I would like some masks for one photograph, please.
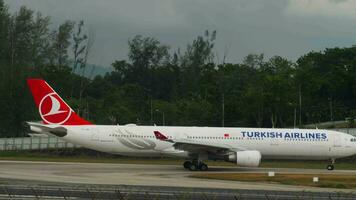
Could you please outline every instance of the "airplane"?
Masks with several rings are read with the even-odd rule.
[[[204,171],[208,170],[208,165],[203,162],[207,160],[221,160],[234,163],[239,166],[246,167],[259,167],[262,158],[267,159],[329,160],[331,162],[326,167],[329,171],[334,169],[335,159],[350,156],[356,154],[356,138],[348,134],[330,130],[314,129],[245,128],[209,127],[158,126],[139,126],[134,124],[122,125],[95,125],[77,115],[74,111],[53,89],[47,82],[41,79],[27,79],[27,83],[30,89],[43,122],[27,122],[33,132],[57,136],[63,140],[86,148],[108,153],[127,156],[168,157],[175,157],[187,160],[183,163],[184,168],[193,171],[199,170]]]

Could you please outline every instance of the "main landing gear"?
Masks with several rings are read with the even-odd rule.
[[[187,169],[191,171],[201,170],[202,171],[206,171],[208,170],[208,166],[204,163],[200,161],[194,160],[192,161],[185,161],[183,165],[185,169]]]
[[[331,164],[327,165],[327,170],[334,170],[334,167],[335,159],[331,159]]]

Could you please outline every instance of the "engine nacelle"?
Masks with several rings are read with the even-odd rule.
[[[233,153],[229,155],[228,156],[226,160],[230,162],[233,162],[240,166],[249,167],[255,167],[259,166],[261,159],[261,153],[258,151],[253,150],[251,151],[240,151]]]

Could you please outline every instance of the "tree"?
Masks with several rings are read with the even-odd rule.
[[[68,47],[69,49],[71,43],[70,40],[71,36],[74,26],[74,22],[67,20],[67,21],[60,25],[57,31],[52,32],[53,42],[52,46],[53,52],[54,57],[51,60],[50,64],[55,65],[59,67],[68,65],[69,64],[68,59]]]
[[[296,89],[294,83],[294,70],[293,66],[291,62],[279,56],[274,56],[264,65],[262,67],[261,71],[265,88],[264,91],[265,98],[268,105],[268,110],[270,117],[272,127],[285,127],[288,123],[287,119],[291,117],[288,116],[293,116],[293,106],[297,104],[297,100]]]
[[[25,7],[21,7],[18,13],[17,13],[12,17],[12,21],[10,29],[11,53],[11,66],[19,65],[23,65],[32,61],[32,54],[31,50],[32,38],[32,32],[34,24],[33,23],[33,11],[28,9]]]
[[[339,48],[327,49],[322,52],[311,52],[302,56],[297,60],[296,79],[301,88],[303,99],[303,118],[305,122],[312,123],[334,119],[343,119],[347,116],[351,116],[355,108],[355,94],[353,88],[355,84],[355,78],[354,74],[355,70],[355,65],[356,47],[349,48]]]
[[[37,13],[36,18],[33,23],[32,34],[31,54],[32,60],[32,64],[34,67],[38,67],[46,63],[49,63],[48,57],[50,57],[50,37],[51,37],[49,29],[50,21],[50,17],[43,17],[41,13]]]
[[[202,66],[208,62],[213,62],[213,60],[214,56],[212,51],[214,47],[214,42],[216,38],[216,31],[213,31],[211,34],[207,29],[204,34],[204,36],[199,36],[194,40],[193,40],[192,44],[188,44],[186,50],[184,54],[181,58],[181,65],[189,68],[190,67],[194,67],[198,68]]]
[[[128,42],[129,48],[129,52],[128,56],[130,61],[131,61],[132,65],[129,72],[126,77],[127,81],[132,83],[136,83],[149,90],[153,89],[152,88],[152,73],[151,75],[152,70],[162,66],[167,63],[168,63],[169,59],[169,52],[168,54],[169,47],[160,43],[159,41],[153,38],[149,37],[143,37],[140,35],[138,35]]]
[[[0,0],[0,64],[2,64],[7,63],[8,57],[8,53],[7,49],[9,49],[10,45],[8,41],[9,41],[9,35],[10,19],[10,15],[8,11],[8,7],[5,4],[3,0]]]
[[[80,69],[85,68],[88,53],[87,55],[86,51],[88,46],[87,45],[88,36],[87,35],[83,33],[84,22],[82,19],[77,25],[77,29],[75,33],[73,35],[73,47],[74,61],[73,72],[75,72],[79,66]]]
[[[53,66],[50,64],[51,58],[59,57],[59,62],[66,61],[68,56],[65,48],[71,44],[59,44],[64,41],[56,40],[61,37],[53,37],[53,32],[49,31],[50,17],[42,17],[41,13],[37,13],[25,7],[21,7],[16,13],[10,14],[7,7],[2,0],[0,0],[0,66],[1,70],[0,75],[0,102],[3,106],[0,108],[0,112],[4,114],[0,118],[0,134],[3,136],[15,136],[22,135],[25,129],[23,122],[31,119],[32,120],[38,118],[38,113],[34,107],[29,93],[25,81],[27,77],[36,77],[41,76],[45,78],[48,77],[48,71],[53,71]],[[63,77],[55,77],[56,81],[63,79]],[[64,34],[63,28],[61,28],[61,34]],[[57,73],[58,76],[63,75],[62,73]],[[51,81],[50,77],[46,80]]]
[[[198,83],[200,78],[201,70],[204,65],[208,63],[213,63],[214,53],[213,55],[214,42],[216,38],[216,30],[211,33],[206,29],[204,36],[199,36],[193,40],[192,44],[188,44],[185,52],[183,55],[179,55],[179,60],[180,64],[184,71],[182,74],[182,83],[183,81],[181,92],[187,94],[193,94],[197,92],[198,88]]]
[[[243,61],[243,64],[248,66],[248,67],[257,69],[261,67],[264,63],[264,54],[250,54],[246,56]]]
[[[138,35],[128,42],[129,46],[129,53],[128,55],[130,60],[135,67],[141,67],[146,69],[150,69],[158,67],[164,64],[168,61],[169,55],[168,53],[169,47],[165,45],[163,45],[157,40],[153,38],[149,37],[143,37],[140,35]]]
[[[77,29],[75,33],[73,35],[73,44],[74,64],[72,70],[73,73],[75,73],[77,69],[81,70],[80,74],[81,74],[80,80],[79,95],[79,104],[77,112],[80,116],[81,115],[82,107],[83,101],[82,103],[83,94],[85,90],[88,85],[86,80],[85,78],[85,74],[87,67],[87,63],[90,50],[93,44],[93,38],[88,36],[87,34],[83,33],[84,23],[82,19],[77,25]],[[71,93],[73,94],[74,86]],[[88,109],[86,106],[85,110],[87,111]]]

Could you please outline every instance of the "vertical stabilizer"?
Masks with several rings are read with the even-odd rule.
[[[27,83],[30,89],[35,102],[39,112],[44,124],[72,125],[90,125],[91,123],[83,119],[76,114],[69,106],[51,87],[47,82],[41,79],[27,79]]]

